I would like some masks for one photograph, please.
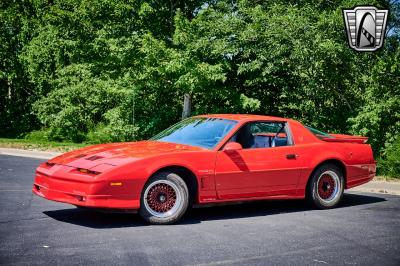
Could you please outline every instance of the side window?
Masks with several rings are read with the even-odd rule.
[[[265,148],[283,146],[291,145],[291,142],[289,138],[288,130],[287,126],[285,122],[253,122],[245,125],[232,137],[230,141],[235,141],[241,144],[244,149],[257,148]]]

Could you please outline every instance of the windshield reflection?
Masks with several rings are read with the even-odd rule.
[[[174,125],[150,139],[154,140],[194,146],[210,149],[214,148],[238,122],[226,119],[214,118],[195,117],[186,119]]]

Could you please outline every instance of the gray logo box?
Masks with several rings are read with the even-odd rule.
[[[385,34],[386,25],[388,14],[388,10],[379,10],[372,6],[359,6],[352,9],[344,9],[343,12],[348,41],[350,47],[357,51],[375,51],[382,47]]]

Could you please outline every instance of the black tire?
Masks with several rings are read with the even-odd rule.
[[[342,172],[340,168],[333,164],[324,164],[315,170],[310,178],[307,189],[307,198],[310,203],[315,207],[319,209],[327,209],[336,207],[340,202],[343,196],[344,190],[344,177]]]
[[[190,197],[188,187],[182,178],[174,172],[161,172],[156,174],[147,181],[142,192],[139,213],[144,220],[152,224],[171,224],[176,222],[181,219],[188,209]]]

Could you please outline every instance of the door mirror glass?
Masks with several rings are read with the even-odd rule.
[[[225,145],[223,150],[225,151],[229,151],[242,150],[242,145],[240,143],[236,142],[230,142]]]

